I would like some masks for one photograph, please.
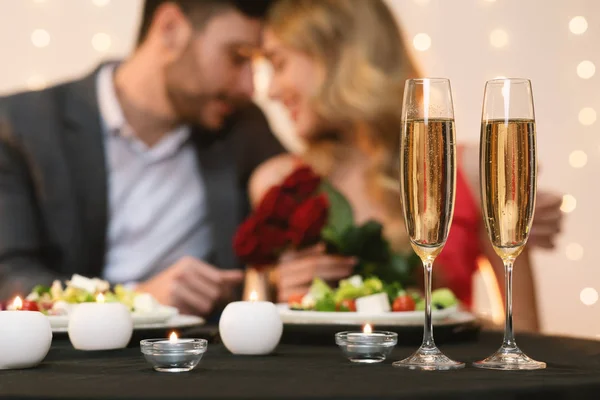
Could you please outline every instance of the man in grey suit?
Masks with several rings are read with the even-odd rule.
[[[230,246],[233,234],[248,210],[246,183],[253,169],[264,160],[283,151],[258,108],[249,104],[252,91],[251,57],[260,44],[261,22],[270,0],[146,0],[137,50],[124,63],[105,63],[88,77],[37,92],[22,93],[0,99],[0,298],[27,293],[35,284],[49,284],[55,279],[68,279],[73,273],[102,277],[113,283],[125,283],[154,295],[160,302],[178,307],[184,312],[205,315],[233,297],[244,276]]]

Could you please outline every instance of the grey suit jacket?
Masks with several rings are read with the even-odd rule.
[[[101,125],[96,93],[96,71],[84,79],[59,85],[42,91],[17,94],[0,99],[0,300],[18,293],[25,294],[36,284],[49,284],[54,279],[66,279],[74,273],[98,277],[103,270],[108,217],[107,175]],[[272,134],[264,116],[256,106],[251,106],[231,117],[221,132],[200,134],[198,127],[192,136],[197,148],[200,169],[206,189],[215,245],[214,257],[210,261],[221,268],[240,268],[232,249],[232,237],[238,225],[248,212],[247,183],[254,168],[264,160],[284,150]]]

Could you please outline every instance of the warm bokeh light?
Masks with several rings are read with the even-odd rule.
[[[105,52],[111,48],[112,42],[111,38],[108,34],[100,32],[101,33],[96,33],[92,38],[92,46],[96,51],[101,52]]]
[[[50,43],[50,35],[47,30],[41,29],[37,29],[32,32],[31,36],[31,40],[34,46],[38,47],[39,48],[47,47]]]
[[[580,244],[576,243],[572,243],[567,245],[566,250],[566,255],[569,260],[576,261],[581,260],[583,257],[584,252],[583,248]]]
[[[424,51],[428,50],[431,46],[431,39],[429,35],[425,33],[420,33],[414,36],[413,43],[414,47],[419,51]]]
[[[105,296],[101,293],[99,293],[96,297],[96,302],[99,303],[105,303]]]
[[[170,335],[169,338],[170,343],[176,343],[178,341],[178,337],[176,333],[176,332],[173,331]]]
[[[569,28],[572,33],[577,34],[581,34],[585,33],[588,27],[588,24],[586,19],[582,16],[577,16],[573,18],[572,18],[569,24]]]
[[[497,48],[505,47],[508,43],[508,36],[507,32],[501,29],[496,29],[491,32],[490,37],[490,44],[493,46]]]
[[[578,115],[579,121],[582,125],[589,126],[594,124],[597,118],[597,114],[595,110],[594,109],[590,107],[586,107],[581,110]]]
[[[569,194],[567,194],[563,196],[563,200],[561,206],[561,211],[566,212],[564,213],[569,213],[575,210],[577,203],[576,198]]]
[[[584,151],[579,150],[571,152],[569,159],[569,161],[570,165],[574,168],[582,168],[587,164],[588,158],[587,154]]]
[[[485,257],[479,257],[477,261],[478,269],[483,281],[490,299],[491,317],[492,322],[497,325],[502,324],[504,321],[505,316],[502,295],[492,266],[489,260]]]
[[[595,64],[589,60],[585,60],[578,64],[577,69],[577,73],[580,78],[584,79],[588,79],[594,76],[595,72]]]
[[[593,288],[584,288],[580,293],[580,298],[581,302],[585,305],[590,306],[594,305],[598,300],[598,292]]]
[[[363,333],[367,334],[371,334],[373,331],[372,326],[370,324],[366,324],[363,329]]]

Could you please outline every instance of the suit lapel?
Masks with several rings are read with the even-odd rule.
[[[79,231],[82,237],[80,241],[81,246],[74,251],[79,252],[77,259],[86,261],[87,265],[75,266],[80,270],[84,270],[92,276],[99,276],[104,266],[107,224],[107,175],[105,157],[104,143],[96,93],[96,79],[97,71],[80,81],[75,82],[66,87],[65,102],[65,132],[63,138],[64,147],[73,186],[73,191],[76,201],[77,215],[80,222]]]

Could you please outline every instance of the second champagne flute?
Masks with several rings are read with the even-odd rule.
[[[453,217],[454,206],[456,173],[454,115],[450,83],[448,79],[434,78],[407,80],[404,93],[402,117],[402,132],[400,158],[400,183],[405,221],[413,249],[422,261],[424,269],[425,295],[426,304],[423,342],[420,348],[410,357],[394,363],[395,367],[424,370],[446,370],[463,368],[464,364],[450,359],[437,348],[434,341],[431,311],[432,269],[434,260],[441,252],[446,242]]]
[[[541,369],[546,367],[545,363],[531,359],[518,348],[514,337],[512,311],[512,279],[514,262],[524,249],[528,239],[534,215],[537,181],[537,166],[535,116],[531,83],[528,79],[495,79],[486,83],[482,116],[480,151],[480,181],[482,201],[482,211],[487,232],[496,253],[503,261],[505,268],[505,330],[503,343],[498,351],[486,359],[475,363],[474,367],[503,370],[522,370]]]

